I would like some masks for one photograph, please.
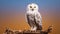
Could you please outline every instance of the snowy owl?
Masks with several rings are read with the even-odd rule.
[[[30,30],[34,31],[39,30],[43,29],[42,28],[42,21],[41,23],[42,19],[41,15],[38,11],[38,5],[34,3],[32,3],[27,6],[26,15],[25,14],[27,22],[31,28]]]

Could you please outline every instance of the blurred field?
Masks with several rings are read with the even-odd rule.
[[[8,27],[14,30],[22,30],[26,29],[26,30],[30,29],[29,25],[27,24],[25,18],[24,14],[20,14],[22,13],[18,14],[20,13],[16,14],[13,16],[13,14],[11,15],[7,14],[9,15],[6,14],[1,17],[0,18],[1,18],[0,21],[0,34],[1,34],[5,31],[6,27]],[[59,25],[60,27],[60,22],[58,18],[55,16],[49,14],[47,15],[43,15],[43,12],[42,15],[42,25],[43,23],[42,27],[43,25],[43,30],[45,30],[49,27],[47,26],[53,25],[53,29],[51,34],[60,34],[60,29]],[[49,15],[50,15],[50,16],[49,17]]]

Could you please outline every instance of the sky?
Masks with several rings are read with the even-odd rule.
[[[1,29],[0,33],[3,33],[6,27],[10,27],[12,29],[22,29],[23,30],[25,28],[29,29],[29,25],[26,23],[25,16],[27,5],[31,3],[36,3],[39,7],[39,12],[41,13],[42,17],[42,22],[43,26],[42,24],[43,28],[43,29],[47,29],[49,27],[47,26],[53,25],[53,32],[50,34],[60,34],[59,30],[60,32],[59,28],[60,30],[59,25],[60,27],[59,23],[60,25],[60,0],[0,0],[0,31]]]

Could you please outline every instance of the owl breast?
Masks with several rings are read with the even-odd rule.
[[[30,20],[33,21],[34,21],[34,14],[30,14],[29,17]]]

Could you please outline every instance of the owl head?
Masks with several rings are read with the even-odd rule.
[[[28,5],[27,8],[28,11],[38,11],[38,5],[34,3],[32,3]]]

